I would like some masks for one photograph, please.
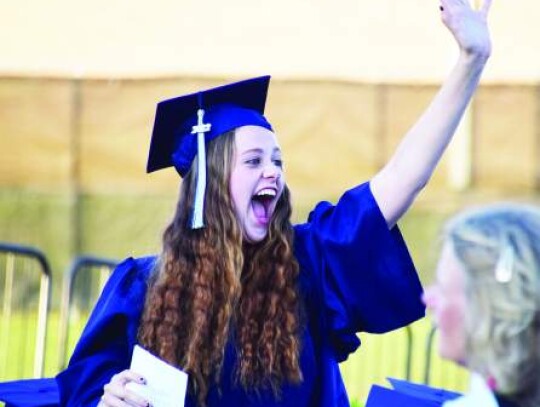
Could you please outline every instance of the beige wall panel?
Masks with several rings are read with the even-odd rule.
[[[46,80],[1,79],[0,87],[0,185],[7,187],[25,187],[57,191],[68,187],[70,174],[69,136],[70,132],[71,92],[70,83],[66,81]]]
[[[382,139],[384,162],[389,159],[396,149],[399,143],[406,133],[414,124],[429,104],[434,96],[438,88],[435,86],[423,86],[394,85],[386,87],[385,95],[381,96],[383,100],[384,112],[385,120],[382,124],[383,128]],[[443,187],[447,185],[447,169],[446,156],[443,156],[430,181],[430,188],[439,187]]]
[[[537,116],[539,111],[538,107],[539,99],[537,90],[534,86],[523,87],[496,86],[482,89],[477,97],[476,110],[476,137],[474,149],[475,179],[476,183],[479,187],[502,189],[510,191],[514,191],[533,188],[535,184],[535,177],[539,167],[538,132],[539,119]]]
[[[297,200],[309,202],[324,198],[337,197],[346,189],[368,178],[375,170],[375,132],[377,116],[374,87],[344,83],[274,82],[269,99],[268,114],[276,129],[285,154],[286,175]]]
[[[146,163],[157,102],[202,88],[217,85],[220,81],[168,80],[150,81],[90,81],[84,83],[82,92],[83,104],[81,123],[81,182],[84,192],[96,192],[169,193],[178,189],[178,177],[174,169],[163,171],[150,175],[146,175]]]
[[[78,174],[82,192],[93,193],[176,194],[180,180],[173,169],[146,175],[145,168],[156,103],[163,99],[225,83],[225,79],[205,80],[189,78],[160,80],[121,80],[115,81],[87,80],[80,83],[80,113],[78,117],[75,101],[76,87],[71,80],[9,79],[0,80],[0,186],[68,192],[71,184],[71,162],[78,162]],[[324,198],[335,198],[345,189],[371,177],[390,156],[403,136],[429,103],[436,90],[436,86],[390,85],[359,84],[342,82],[285,81],[274,80],[271,85],[266,114],[274,125],[284,152],[287,178],[297,204],[302,206]],[[529,190],[534,187],[539,168],[540,103],[537,86],[483,86],[473,112],[473,128],[476,132],[474,150],[475,187],[503,190]],[[447,153],[435,173],[427,192],[448,189],[446,161]],[[79,158],[70,156],[71,136],[79,135]]]

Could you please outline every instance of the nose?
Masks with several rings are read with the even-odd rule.
[[[280,178],[281,172],[281,171],[277,166],[273,164],[270,164],[264,167],[262,175],[265,178],[276,179],[276,180]]]
[[[433,291],[434,291],[432,287],[427,287],[421,297],[422,302],[426,305],[426,307],[431,309],[434,307],[435,303],[435,297]]]

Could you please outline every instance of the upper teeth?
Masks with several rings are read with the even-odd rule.
[[[260,191],[255,195],[258,196],[269,196],[273,197],[276,196],[276,192],[275,190],[270,188],[267,188]]]

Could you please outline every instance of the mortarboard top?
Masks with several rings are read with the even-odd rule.
[[[376,385],[373,385],[370,390],[366,403],[366,407],[394,407],[398,406],[415,407],[441,407],[442,404],[409,395],[384,387]]]
[[[407,394],[412,396],[421,397],[427,400],[433,401],[441,404],[448,400],[452,400],[461,396],[460,393],[440,388],[433,387],[423,384],[415,383],[408,381],[389,377],[387,379],[395,390],[404,394]]]
[[[182,177],[187,173],[197,153],[197,132],[193,129],[198,123],[198,109],[204,109],[204,123],[210,124],[209,130],[205,131],[204,138],[206,143],[220,135],[245,125],[257,125],[272,130],[271,126],[263,116],[270,76],[262,76],[163,101],[158,103],[147,166],[147,172],[151,172],[168,167],[174,166]]]
[[[387,378],[394,389],[390,389],[376,385],[371,387],[365,407],[393,407],[401,405],[409,407],[440,407],[447,401],[455,399],[461,396],[462,394],[442,389],[431,387],[427,385],[419,384],[393,378]]]

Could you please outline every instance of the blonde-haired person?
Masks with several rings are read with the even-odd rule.
[[[447,407],[476,406],[532,407],[540,405],[540,209],[525,205],[509,204],[489,206],[481,209],[469,210],[448,221],[444,234],[444,245],[437,269],[437,279],[434,285],[426,289],[424,300],[431,312],[439,332],[439,355],[463,365],[472,371],[470,391],[464,396],[446,403]]]

